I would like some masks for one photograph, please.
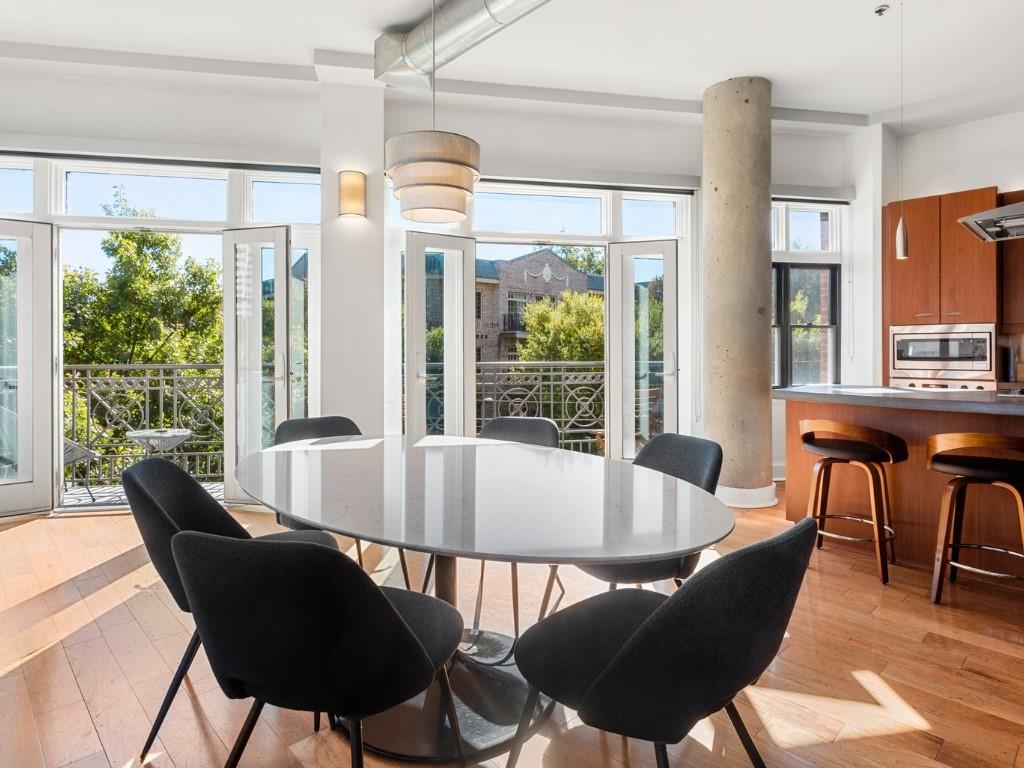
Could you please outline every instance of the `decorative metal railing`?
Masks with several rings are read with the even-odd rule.
[[[88,481],[95,484],[119,484],[122,470],[144,457],[144,449],[125,435],[128,431],[161,428],[184,428],[192,430],[192,436],[167,455],[200,480],[217,481],[223,479],[224,403],[223,367],[218,364],[181,364],[176,365],[71,365],[64,368],[63,397],[65,438],[83,446],[90,455],[64,467],[66,480]]]
[[[540,416],[550,418],[559,425],[562,448],[597,454],[603,453],[605,405],[605,369],[603,361],[583,362],[506,362],[477,362],[476,376],[477,426],[478,430],[488,421],[499,416]],[[435,434],[444,432],[444,397],[443,364],[428,364],[428,374],[433,374],[427,385],[427,405],[428,431]]]

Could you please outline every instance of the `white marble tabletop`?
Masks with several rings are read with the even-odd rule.
[[[455,437],[425,437],[408,444],[405,436],[356,436],[299,441],[268,449],[245,458],[237,468],[238,483],[247,494],[273,510],[313,526],[383,544],[444,555],[518,562],[561,563],[641,562],[698,552],[730,535],[735,517],[721,501],[699,488],[653,470],[575,452],[498,441]]]

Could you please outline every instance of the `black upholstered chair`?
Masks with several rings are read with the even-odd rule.
[[[756,681],[778,653],[817,537],[816,522],[807,518],[780,535],[726,555],[692,576],[670,596],[643,590],[621,590],[600,594],[564,609],[530,628],[521,636],[515,651],[516,664],[531,686],[507,768],[515,766],[540,692],[577,711],[582,722],[603,730],[654,743],[658,768],[668,768],[667,745],[681,741],[699,720],[725,708],[753,765],[765,766],[732,700],[739,692]]]
[[[251,539],[250,534],[197,481],[181,468],[166,459],[155,457],[146,459],[125,470],[122,475],[123,486],[132,512],[153,565],[180,609],[187,612],[191,610],[172,555],[171,538],[181,531],[198,531],[236,539]],[[164,719],[200,645],[200,634],[194,632],[169,686],[141,754],[143,764]],[[269,539],[311,541],[336,548],[336,541],[331,535],[318,531],[288,531],[264,537]],[[319,729],[319,715],[313,727]]]
[[[670,475],[697,486],[712,494],[716,491],[723,458],[722,450],[719,444],[702,438],[667,433],[655,436],[638,452],[633,463]],[[677,586],[694,572],[700,558],[700,553],[694,553],[683,557],[646,563],[584,565],[579,567],[590,575],[610,584],[613,590],[619,583],[642,584],[665,580],[674,580]]]
[[[520,443],[551,448],[558,448],[560,443],[560,434],[558,426],[553,420],[540,417],[497,417],[484,424],[477,436],[481,438]],[[520,631],[518,576],[517,563],[510,563],[514,634],[517,639]],[[475,603],[473,630],[479,629],[482,609],[483,589],[486,561],[480,561],[480,582]],[[565,591],[555,566],[551,566],[551,573],[540,615],[541,619],[546,611],[553,583],[556,580],[563,596]]]
[[[175,536],[171,547],[214,675],[227,697],[255,699],[225,766],[236,767],[265,703],[294,710],[329,711],[346,721],[351,739],[353,767],[363,766],[361,720],[398,704],[425,690],[437,677],[442,690],[452,736],[461,755],[462,743],[446,668],[461,639],[464,622],[455,608],[433,597],[402,589],[379,588],[359,566],[332,548],[308,542],[237,539],[186,531]]]
[[[297,441],[331,437],[358,436],[362,434],[357,424],[349,418],[340,416],[312,417],[287,419],[280,424],[275,431],[274,442],[275,446]],[[298,520],[277,514],[276,519],[280,525],[296,530],[315,530]],[[399,548],[399,555],[406,586],[410,588],[408,569],[404,551]],[[360,539],[353,537],[356,548],[357,557],[360,567],[364,567],[362,543]]]

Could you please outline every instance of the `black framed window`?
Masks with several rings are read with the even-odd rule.
[[[481,303],[482,299],[480,291],[475,291],[475,317],[478,321],[481,317]]]
[[[840,311],[840,266],[833,264],[775,263],[772,272],[772,353],[773,387],[839,383],[840,337],[839,325]]]

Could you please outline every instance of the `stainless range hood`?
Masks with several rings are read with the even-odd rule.
[[[981,240],[987,242],[997,242],[1024,237],[1024,202],[1020,202],[966,216],[957,220],[972,231]]]

